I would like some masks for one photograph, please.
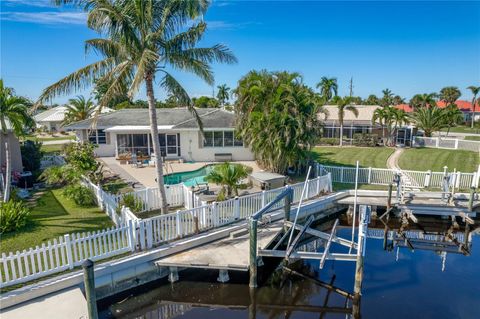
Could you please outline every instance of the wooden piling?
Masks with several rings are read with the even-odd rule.
[[[82,265],[84,277],[85,292],[88,310],[88,319],[98,319],[97,303],[95,291],[94,267],[94,263],[88,258]]]
[[[291,194],[287,194],[285,197],[284,202],[284,221],[286,222],[290,220],[290,215],[292,198]],[[286,231],[286,227],[285,225],[285,229]]]
[[[473,212],[473,205],[475,194],[475,189],[476,188],[472,187],[470,189],[470,194],[468,206],[468,210],[471,212]]]
[[[391,207],[392,193],[393,189],[393,185],[391,182],[388,186],[388,190],[387,207],[387,212]]]
[[[250,247],[249,268],[250,274],[249,287],[252,288],[256,288],[257,286],[257,231],[258,221],[255,219],[250,219]]]

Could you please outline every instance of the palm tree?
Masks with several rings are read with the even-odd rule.
[[[162,212],[167,212],[167,205],[160,151],[156,110],[156,104],[153,85],[156,79],[162,89],[174,95],[190,109],[202,129],[200,120],[192,105],[187,92],[168,70],[175,69],[190,72],[198,76],[210,85],[214,83],[213,73],[209,64],[213,62],[235,63],[237,60],[227,47],[219,44],[206,48],[197,48],[196,45],[206,31],[207,23],[196,20],[205,13],[209,5],[209,1],[199,0],[182,1],[178,0],[145,0],[141,1],[119,0],[91,0],[82,2],[89,11],[87,21],[88,27],[108,37],[93,39],[86,41],[87,50],[93,49],[102,55],[103,59],[80,69],[45,89],[40,98],[41,101],[90,85],[98,78],[112,81],[100,102],[100,106],[107,105],[110,99],[118,94],[124,85],[128,83],[130,99],[135,95],[143,84],[145,85],[150,119],[150,130],[153,142],[153,150],[157,156],[156,174],[160,197]],[[75,2],[75,0],[57,0],[61,2]]]
[[[437,94],[435,93],[431,93],[429,94],[418,94],[413,97],[410,101],[410,104],[413,110],[417,109],[418,108],[429,108],[436,107],[436,100]]]
[[[392,105],[392,100],[394,96],[392,91],[391,90],[387,88],[387,89],[382,90],[383,96],[381,100],[380,101],[380,105],[384,107],[386,107]]]
[[[460,98],[461,94],[460,90],[456,87],[452,86],[448,87],[445,87],[440,90],[440,92],[439,96],[440,100],[444,101],[447,107],[448,106],[454,104]]]
[[[238,197],[238,190],[246,188],[247,185],[239,182],[246,178],[251,171],[251,168],[240,164],[231,164],[226,162],[219,165],[214,166],[213,170],[205,177],[206,181],[217,184],[218,185],[222,185],[222,189],[219,195],[220,198],[231,197],[233,192]]]
[[[387,130],[387,140],[385,144],[390,146],[394,144],[394,135],[398,127],[408,122],[408,117],[405,111],[390,106],[385,107],[376,109],[372,117],[372,123],[378,123],[382,125],[383,133],[385,137],[385,126]]]
[[[383,139],[384,145],[388,145],[388,139],[389,135],[388,134],[386,135],[385,133],[385,129],[390,123],[390,119],[386,108],[377,108],[374,112],[372,118],[372,124],[378,123],[378,124],[382,126],[382,133],[384,139],[387,135],[387,141]]]
[[[405,99],[398,95],[397,95],[392,98],[392,103],[393,105],[397,105],[404,104],[405,103]]]
[[[454,127],[461,123],[464,119],[462,111],[459,110],[456,104],[450,104],[444,109],[443,110],[444,120],[447,127],[447,131],[446,136],[449,134],[451,127]]]
[[[365,99],[365,104],[368,105],[377,105],[379,104],[379,100],[377,96],[373,94],[371,94],[371,96],[370,94],[366,100]]]
[[[471,125],[472,130],[474,127],[475,111],[476,105],[478,102],[477,96],[480,92],[480,86],[470,86],[466,89],[468,89],[472,92],[473,96],[472,101],[472,112]]]
[[[337,103],[338,113],[338,118],[340,126],[340,147],[344,146],[343,145],[343,125],[344,121],[345,111],[349,111],[352,112],[357,118],[359,113],[357,108],[353,105],[352,104],[351,97],[346,97],[339,99]]]
[[[230,96],[230,92],[229,94],[230,88],[225,84],[221,84],[223,85],[217,86],[218,90],[217,94],[217,98],[223,108],[225,106],[225,102],[229,100]]]
[[[15,95],[13,89],[5,86],[4,85],[3,79],[0,79],[0,122],[3,140],[5,144],[6,168],[4,183],[2,187],[4,191],[4,202],[8,201],[10,197],[11,179],[11,160],[9,131],[18,136],[23,135],[26,128],[33,126],[34,121],[28,112],[27,101],[26,99]]]
[[[69,99],[69,105],[66,105],[67,111],[66,109],[65,118],[63,124],[65,125],[74,122],[83,120],[88,119],[94,114],[95,110],[95,106],[91,98],[87,99],[83,96],[79,95],[74,99]]]
[[[330,78],[323,76],[325,77],[322,77],[320,82],[316,85],[316,87],[321,89],[320,90],[321,95],[325,97],[326,101],[326,102],[330,101],[333,97],[338,95],[338,86],[337,79],[335,78]]]
[[[444,109],[436,107],[420,107],[410,114],[410,120],[414,123],[417,128],[422,129],[425,133],[425,137],[431,137],[433,132],[440,130],[446,126],[444,115]]]

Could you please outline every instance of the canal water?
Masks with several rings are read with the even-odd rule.
[[[255,293],[251,293],[247,283],[248,279],[246,272],[231,274],[231,281],[227,284],[216,283],[217,272],[191,270],[180,272],[180,281],[172,284],[164,280],[156,282],[137,290],[99,304],[101,318],[211,318],[227,319],[242,318],[354,318],[341,313],[343,309],[352,307],[352,301],[347,302],[345,297],[325,289],[313,281],[280,271],[275,271],[273,267],[268,273],[269,279]],[[362,293],[359,307],[361,318],[449,318],[480,319],[480,236],[473,231],[469,256],[453,253],[444,254],[435,251],[411,250],[407,248],[384,250],[382,239],[368,238],[367,244]],[[318,261],[305,261],[295,267],[302,273],[349,292],[353,291],[355,263],[344,261],[327,261],[321,271]],[[337,233],[347,239],[352,230],[344,228]]]

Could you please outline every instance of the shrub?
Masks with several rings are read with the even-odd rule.
[[[137,213],[142,211],[143,209],[143,201],[140,199],[136,197],[132,193],[128,193],[123,195],[120,201],[120,203],[119,207],[120,207],[124,206],[129,208],[132,212]]]
[[[75,202],[78,206],[85,207],[90,207],[96,204],[95,200],[95,196],[92,191],[88,188],[82,185],[78,184],[66,186],[63,192],[63,195],[68,198]]]
[[[377,134],[362,133],[358,133],[353,135],[353,145],[358,146],[362,146],[373,147],[377,145],[379,141],[379,138]]]
[[[332,146],[339,145],[340,141],[340,139],[338,138],[320,138],[318,144],[323,145],[330,145]]]
[[[34,175],[40,170],[41,164],[41,160],[44,154],[44,153],[41,149],[43,143],[26,140],[21,147],[21,151],[22,161],[24,167],[26,171],[31,171]]]
[[[8,232],[17,230],[26,225],[27,219],[30,214],[30,210],[23,202],[18,200],[11,199],[6,202],[0,202],[0,234]]]
[[[72,165],[68,164],[63,166],[53,166],[46,168],[40,176],[40,179],[44,181],[50,185],[62,185],[71,184],[75,183],[79,181],[81,177],[81,173],[77,170],[76,170]]]

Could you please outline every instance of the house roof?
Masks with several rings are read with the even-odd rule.
[[[149,118],[148,109],[124,109],[98,116],[96,123],[97,128],[105,129],[114,128],[118,131],[122,126],[131,130],[136,128],[141,129],[149,125],[150,121]],[[159,127],[171,127],[171,129],[198,129],[197,121],[190,111],[186,108],[157,108],[157,120]],[[235,124],[235,117],[233,113],[217,108],[198,108],[196,111],[200,118],[205,129],[222,128],[234,128]],[[88,119],[70,124],[65,128],[70,129],[89,129],[92,125],[92,119]]]
[[[462,100],[457,100],[455,103],[459,109],[463,112],[473,112],[473,110],[472,103],[468,101]],[[413,108],[408,104],[401,104],[394,106],[397,108],[405,111],[406,112],[412,112]],[[447,104],[443,101],[437,101],[437,106],[440,108],[445,108]],[[477,102],[475,111],[480,113],[480,102]]]
[[[381,106],[377,105],[355,105],[359,113],[357,118],[351,111],[345,111],[344,120],[344,125],[352,125],[357,124],[368,125],[372,123],[372,118],[374,113],[376,109],[381,108]],[[326,117],[323,113],[318,113],[318,118],[328,125],[329,124],[338,123],[338,109],[336,105],[327,105],[323,107],[328,113]]]
[[[53,108],[37,114],[34,116],[34,120],[38,123],[47,122],[60,122],[64,121],[65,115],[67,111],[68,110],[66,106],[58,106]],[[103,107],[101,111],[102,114],[105,113],[113,112],[113,109],[107,107]],[[99,108],[97,106],[95,109]]]

